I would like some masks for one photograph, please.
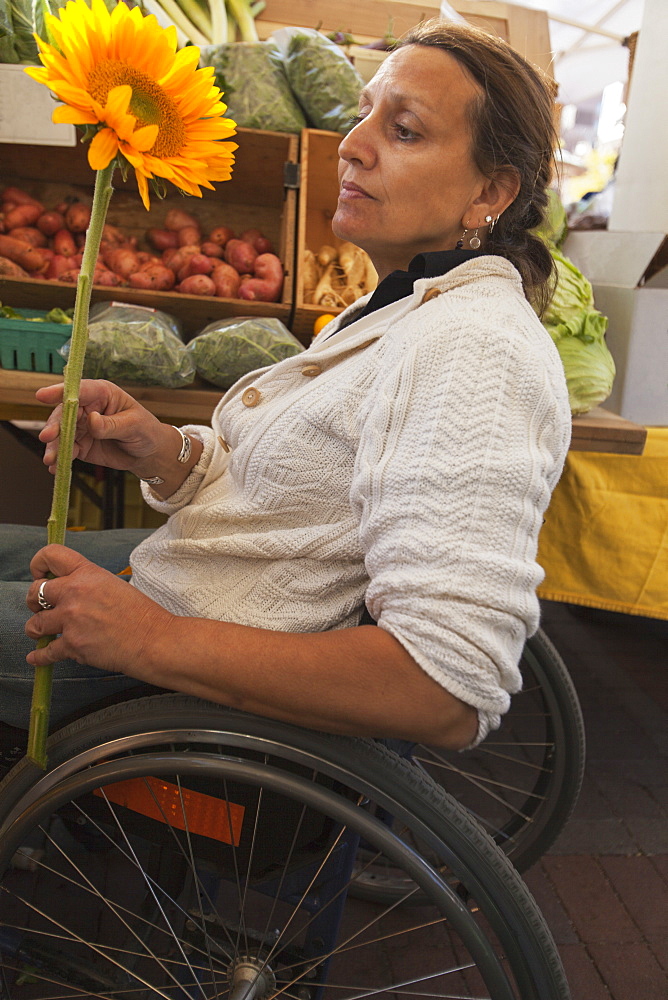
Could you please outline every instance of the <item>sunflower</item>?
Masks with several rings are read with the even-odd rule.
[[[120,153],[133,167],[144,206],[149,209],[149,179],[162,178],[189,194],[201,197],[201,187],[213,188],[212,182],[230,179],[236,143],[220,141],[234,135],[235,122],[223,116],[227,109],[213,80],[214,68],[197,69],[199,49],[190,45],[177,52],[177,35],[174,26],[162,29],[153,15],[146,16],[121,1],[109,13],[103,0],[70,0],[56,15],[47,15],[47,25],[53,45],[37,38],[43,68],[26,68],[27,74],[48,87],[63,103],[54,110],[53,122],[87,126],[95,131],[88,152],[89,165],[95,170],[105,169]]]

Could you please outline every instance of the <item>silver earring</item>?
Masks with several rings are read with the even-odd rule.
[[[500,217],[498,214],[495,220],[491,216],[487,216],[485,221],[489,223],[489,235],[491,236],[493,232],[494,228],[498,221]]]
[[[471,249],[476,250],[480,247],[481,241],[478,235],[478,228],[476,228],[474,234],[469,240],[469,246]]]
[[[468,229],[464,229],[462,235],[459,239],[456,244],[456,248],[461,249],[463,248],[464,240],[468,232]]]

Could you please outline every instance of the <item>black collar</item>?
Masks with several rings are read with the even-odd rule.
[[[482,255],[481,251],[462,249],[419,253],[411,260],[407,271],[397,270],[393,271],[380,282],[369,300],[361,311],[351,316],[345,325],[354,322],[387,305],[411,294],[416,280],[423,278],[438,277],[467,261]]]

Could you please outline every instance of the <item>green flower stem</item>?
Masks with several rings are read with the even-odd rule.
[[[116,164],[113,160],[105,169],[97,171],[91,215],[77,287],[69,355],[64,374],[64,391],[57,467],[54,485],[51,511],[47,526],[48,543],[65,543],[70,494],[73,455],[79,399],[79,393],[88,335],[88,323],[92,284],[108,208],[113,191],[111,181]],[[36,667],[31,706],[27,754],[32,761],[45,770],[47,765],[46,745],[49,723],[53,667],[49,665]],[[37,643],[37,648],[45,648],[55,636],[43,636]]]

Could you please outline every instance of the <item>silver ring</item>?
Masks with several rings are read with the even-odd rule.
[[[41,609],[45,610],[49,610],[53,608],[53,605],[49,603],[46,599],[44,594],[44,590],[47,580],[44,580],[40,586],[38,592],[38,603]]]

